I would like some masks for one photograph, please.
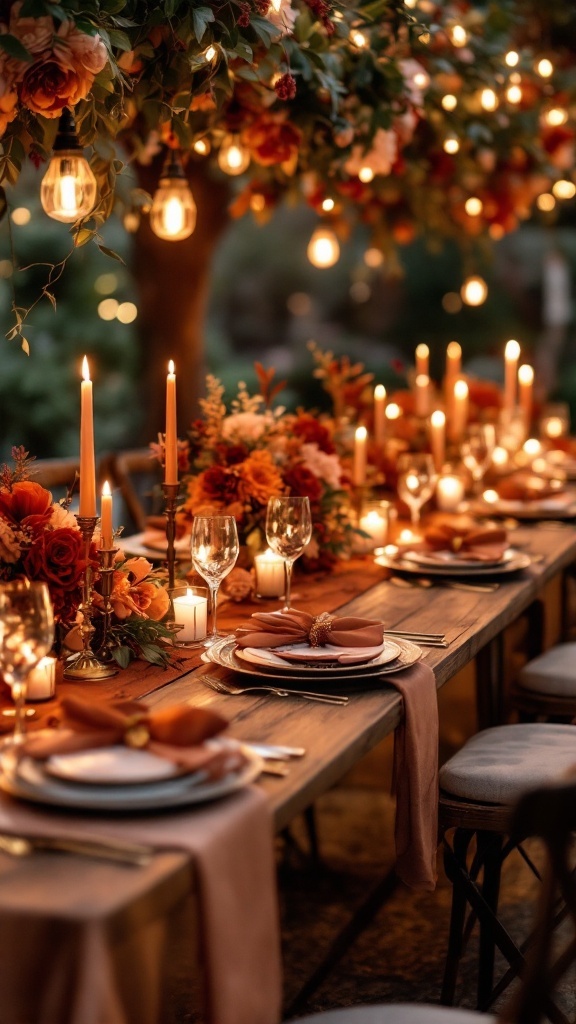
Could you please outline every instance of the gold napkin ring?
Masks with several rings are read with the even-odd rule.
[[[310,645],[314,648],[327,645],[329,639],[334,617],[325,612],[314,618],[309,633],[309,637]]]
[[[140,722],[129,726],[125,731],[124,740],[126,745],[132,748],[141,749],[147,746],[150,739],[150,734],[147,727],[144,723]]]

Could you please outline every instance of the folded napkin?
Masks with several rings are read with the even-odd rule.
[[[54,727],[37,733],[30,732],[22,745],[22,753],[42,761],[53,755],[122,744],[127,746],[146,750],[177,765],[184,772],[205,771],[209,779],[216,780],[245,763],[245,755],[239,750],[215,750],[204,745],[204,741],[222,732],[229,724],[221,716],[209,709],[185,706],[175,706],[149,712],[146,706],[136,701],[92,702],[73,696],[62,698],[58,709],[50,714],[48,724]]]
[[[167,547],[167,542],[166,531],[148,526],[143,533],[141,538],[141,542],[145,547],[161,551],[166,551]],[[174,547],[176,552],[188,552],[190,548],[190,534],[184,534],[175,538]]]
[[[504,500],[535,501],[562,494],[565,489],[564,481],[543,478],[534,474],[522,472],[513,474],[498,483],[497,492],[500,498]]]
[[[240,625],[236,631],[238,647],[274,648],[289,644],[308,642],[313,647],[324,647],[328,644],[337,647],[376,647],[383,642],[383,622],[351,616],[334,616],[324,612],[317,616],[294,609],[277,613],[254,613],[248,621]]]
[[[478,528],[460,527],[447,523],[442,523],[428,529],[424,535],[424,542],[420,550],[433,554],[447,551],[464,560],[493,562],[501,560],[508,546],[506,530],[502,528]]]

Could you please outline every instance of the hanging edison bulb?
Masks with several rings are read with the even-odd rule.
[[[172,149],[168,155],[159,182],[159,186],[154,195],[150,215],[150,225],[155,234],[162,239],[175,241],[185,239],[191,235],[196,225],[196,206],[188,184],[180,156],[178,151]]]
[[[310,239],[307,249],[307,256],[312,265],[318,268],[325,269],[331,267],[338,261],[340,254],[340,247],[336,236],[332,230],[324,226],[320,226],[314,231]]]
[[[221,170],[230,175],[238,175],[244,172],[248,168],[250,161],[250,154],[247,148],[242,145],[238,134],[231,133],[224,136],[218,155],[218,164]]]
[[[84,155],[76,133],[74,118],[68,108],[64,108],[60,117],[52,157],[41,184],[40,198],[43,209],[53,219],[66,223],[72,223],[89,214],[95,204],[97,189],[96,179]]]

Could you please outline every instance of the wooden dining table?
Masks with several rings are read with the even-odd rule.
[[[330,579],[331,609],[382,620],[386,629],[445,633],[447,648],[423,647],[423,659],[434,671],[438,689],[445,686],[466,666],[475,661],[479,726],[495,724],[501,711],[503,674],[502,639],[509,625],[538,606],[548,584],[560,579],[576,558],[576,529],[568,523],[520,524],[511,534],[511,543],[531,556],[531,565],[518,573],[496,577],[499,587],[491,592],[453,589],[437,576],[432,586],[398,585],[392,577],[398,575],[360,558],[342,569],[354,583],[355,596],[340,603],[338,569]],[[140,694],[153,709],[184,702],[219,710],[230,721],[229,734],[242,740],[277,743],[305,747],[306,755],[292,761],[286,777],[260,776],[256,784],[266,795],[277,831],[283,829],[397,727],[403,712],[401,696],[383,677],[376,685],[360,689],[351,683],[346,707],[267,695],[228,696],[216,693],[201,681],[207,666],[199,664],[164,682],[160,679],[147,693],[144,673]],[[188,856],[178,851],[159,851],[148,865],[130,869],[68,854],[37,852],[20,861],[0,852],[0,942],[6,922],[33,918],[38,930],[38,953],[56,932],[65,935],[85,919],[102,919],[123,963],[129,963],[131,945],[138,930],[147,929],[153,934],[159,963],[170,917],[195,886]],[[158,1004],[161,972],[150,970],[143,978],[136,1002],[141,1008],[138,1024],[153,1020]],[[220,612],[221,623],[231,628],[246,615],[246,606],[227,603]],[[42,970],[42,962],[21,964],[21,984],[32,984]],[[294,590],[306,598],[306,578],[300,577]],[[73,690],[77,684],[63,684],[61,692]],[[135,988],[125,976],[124,986]]]

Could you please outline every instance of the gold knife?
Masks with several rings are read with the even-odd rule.
[[[116,862],[142,866],[148,864],[155,852],[151,847],[110,839],[97,840],[59,836],[23,836],[7,833],[0,833],[0,850],[17,857],[24,857],[39,849],[62,851]]]

